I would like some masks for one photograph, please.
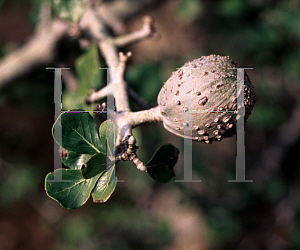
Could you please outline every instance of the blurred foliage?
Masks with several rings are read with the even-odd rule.
[[[51,12],[52,16],[60,17],[60,18],[73,22],[77,24],[82,16],[85,10],[84,4],[84,0],[31,0],[32,6],[33,4],[32,10],[30,14],[30,21],[33,26],[37,25],[39,21],[39,17],[40,13],[39,12],[42,5],[42,4],[47,3],[51,4]]]
[[[150,103],[157,104],[157,96],[160,90],[161,86],[162,80],[160,76],[160,66],[157,64],[151,64],[147,63],[143,64],[129,65],[126,71],[126,79],[129,85],[143,98]],[[133,109],[141,109],[137,105],[133,103]]]
[[[80,19],[84,13],[85,10],[84,5],[84,0],[53,0],[51,1],[54,11],[54,13],[60,17],[61,18],[72,21],[72,22],[77,23],[81,20]]]
[[[194,21],[200,16],[203,9],[202,1],[196,0],[181,0],[179,1],[178,10],[178,14],[184,23],[190,23]]]
[[[79,82],[79,86],[75,90],[69,91],[64,91],[62,97],[62,105],[63,110],[79,109],[88,110],[94,110],[94,107],[86,104],[85,100],[89,94],[93,91],[97,90],[101,85],[101,79],[104,73],[104,70],[100,70],[101,65],[100,65],[98,53],[98,49],[96,45],[92,45],[86,52],[76,59],[75,64],[75,68],[78,78]]]
[[[240,62],[239,58],[250,59],[257,67],[274,66],[280,67],[284,66],[283,70],[290,69],[296,69],[299,64],[295,63],[296,56],[293,55],[298,53],[299,49],[297,45],[299,41],[299,28],[300,22],[299,7],[296,7],[294,1],[277,1],[277,4],[268,5],[263,3],[259,4],[255,4],[251,1],[241,0],[229,0],[227,1],[219,1],[211,11],[214,17],[206,27],[208,33],[219,38],[223,45],[220,49],[224,50],[234,46],[240,49],[237,51],[231,51],[231,56]],[[300,71],[295,70],[294,74]]]
[[[21,200],[28,199],[37,192],[37,189],[41,182],[37,181],[39,178],[43,178],[43,174],[36,167],[31,164],[27,163],[21,164],[16,164],[9,172],[5,178],[0,184],[0,200],[2,205],[7,206],[11,206],[16,203],[17,203]]]

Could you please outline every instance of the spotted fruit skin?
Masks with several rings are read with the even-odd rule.
[[[236,119],[240,117],[236,115],[237,107],[237,70],[232,68],[238,68],[239,66],[227,56],[211,55],[209,56],[203,56],[190,62],[186,62],[184,65],[171,75],[162,88],[158,96],[158,103],[161,114],[163,118],[163,124],[166,129],[172,133],[182,137],[204,142],[209,144],[213,141],[219,141],[226,137],[231,137],[236,131]],[[254,88],[246,72],[244,73],[244,93],[245,121],[247,120],[255,103],[255,95]],[[185,120],[186,112],[190,112],[192,124],[188,124]],[[185,129],[188,125],[192,131],[191,134],[185,134]],[[188,97],[191,101],[190,110],[185,105]]]

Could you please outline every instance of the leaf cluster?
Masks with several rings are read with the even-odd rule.
[[[116,166],[115,157],[115,150],[109,146],[114,144],[108,143],[109,140],[114,140],[115,134],[115,124],[108,120],[102,123],[98,131],[95,121],[89,113],[81,110],[76,110],[67,112],[61,114],[53,126],[53,134],[54,140],[62,147],[62,161],[67,168],[56,169],[53,173],[49,173],[46,177],[45,184],[45,188],[48,196],[60,203],[64,208],[71,209],[77,208],[85,204],[91,194],[95,203],[102,203],[107,201],[116,188],[117,180],[115,166]],[[178,158],[179,150],[171,144],[165,144],[160,147],[146,165],[148,174],[154,179],[160,182],[168,182],[175,175],[173,170]]]

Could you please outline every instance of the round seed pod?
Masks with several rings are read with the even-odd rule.
[[[235,114],[238,108],[237,99],[237,70],[232,68],[238,68],[239,66],[227,56],[211,55],[209,56],[203,56],[190,62],[186,62],[184,65],[171,75],[162,88],[158,96],[158,103],[161,114],[163,118],[163,124],[166,129],[172,133],[182,137],[204,142],[209,143],[234,135],[236,131],[236,121],[240,116]],[[254,88],[246,72],[244,73],[244,101],[245,113],[244,120],[247,120],[255,103],[255,95]],[[184,133],[189,126],[190,134]],[[189,119],[191,124],[187,123]]]

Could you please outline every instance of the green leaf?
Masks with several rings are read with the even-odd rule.
[[[117,131],[116,124],[115,124],[111,121],[107,120],[101,124],[99,129],[99,133],[102,146],[102,148],[108,149],[107,156],[114,156],[115,137],[115,135],[114,131]]]
[[[58,169],[53,173],[49,173],[46,177],[45,184],[45,188],[47,195],[61,204],[64,208],[71,209],[75,209],[85,204],[89,197],[91,192],[93,189],[97,181],[100,176],[100,174],[90,179],[84,179],[81,174],[81,170],[67,169]],[[68,180],[70,181],[52,182],[47,182],[50,180],[54,180],[54,174],[61,175],[63,180]]]
[[[101,65],[99,59],[98,52],[98,48],[96,44],[92,44],[85,53],[80,56],[75,62],[76,73],[79,79],[79,86],[75,90],[71,91],[64,91],[62,98],[62,104],[63,110],[79,109],[89,110],[93,110],[92,106],[86,104],[86,99],[91,93],[92,88],[95,90],[101,88],[101,81],[104,70],[100,70]]]
[[[99,174],[104,172],[106,169],[106,155],[102,154],[103,153],[99,153],[97,154],[96,154],[89,159],[88,160],[85,164],[85,169],[84,167],[81,171],[82,175],[85,179],[89,179]]]
[[[88,154],[79,154],[69,150],[64,149],[66,153],[67,156],[62,158],[62,162],[68,167],[72,169],[77,169],[81,170],[83,164],[84,165],[88,160],[88,159],[92,157],[92,155]]]
[[[88,111],[94,111],[93,107],[89,105],[86,104],[86,99],[89,95],[90,92],[83,86],[81,85],[74,91],[64,91],[62,95],[62,109],[65,110],[82,109]]]
[[[181,20],[187,23],[194,21],[200,16],[203,10],[203,5],[201,1],[197,0],[181,0],[179,4],[178,12],[178,16],[182,19]]]
[[[81,85],[84,85],[89,91],[91,88],[95,89],[100,87],[101,77],[103,72],[104,71],[99,69],[101,66],[99,60],[98,52],[98,48],[96,44],[92,44],[85,53],[78,58],[75,62],[75,64],[76,72],[79,78]]]
[[[102,203],[106,202],[114,191],[117,184],[117,178],[115,175],[115,166],[112,166],[110,169],[99,178],[96,185],[92,192],[93,201],[96,203]]]
[[[99,131],[101,147],[104,149],[108,149],[106,155],[101,152],[100,154],[96,154],[89,159],[85,164],[86,168],[82,169],[82,174],[84,178],[91,178],[96,175],[108,169],[113,165],[114,165],[114,131],[114,123],[110,121],[107,120],[100,125]]]
[[[53,7],[55,13],[61,18],[69,20],[75,23],[78,23],[85,11],[84,4],[84,0],[51,0]]]
[[[171,144],[165,144],[160,147],[155,153],[151,159],[146,165],[147,169],[147,173],[154,179],[160,182],[167,182],[171,180],[171,178],[175,176],[173,169],[175,165],[177,162],[179,153],[179,149],[174,146]]]
[[[80,111],[74,111],[74,113],[64,113],[60,115],[53,127],[53,136],[55,140],[59,145],[66,149],[74,152],[80,154],[88,154],[92,155],[99,152],[106,153],[105,147],[103,149],[97,132],[97,127],[92,117],[89,113],[80,113]],[[55,135],[55,130],[59,125],[61,122],[62,134],[62,139],[58,138],[54,136],[58,137],[60,135]]]

